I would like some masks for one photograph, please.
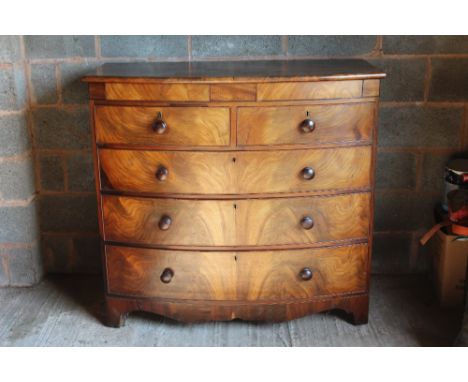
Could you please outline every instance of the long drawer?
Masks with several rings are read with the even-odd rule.
[[[356,142],[370,143],[372,139],[372,131],[375,121],[375,103],[358,103],[318,105],[255,107],[238,107],[237,118],[237,142],[239,146],[258,145],[300,145],[319,146],[341,144]]]
[[[302,299],[345,293],[361,292],[366,289],[368,249],[366,244],[349,246],[300,250],[229,252],[196,252],[149,249],[113,246],[106,246],[107,283],[108,291],[112,294],[143,297],[152,297],[197,300],[244,300],[248,301]]]
[[[367,238],[369,231],[370,193],[353,193],[333,196],[234,200],[197,200],[142,198],[107,195],[102,196],[104,235],[106,241],[161,245],[196,246],[245,246],[299,244],[307,244]]]
[[[238,152],[157,151],[139,151],[103,149],[99,150],[99,159],[103,181],[102,186],[104,190],[110,190],[153,193],[200,194],[234,194],[257,193],[309,192],[339,189],[362,189],[370,186],[370,180],[372,148],[368,146],[361,147],[329,149]]]
[[[147,107],[125,106],[96,106],[95,111],[95,118],[96,140],[98,144],[124,144],[148,146],[166,145],[171,146],[225,146],[229,144],[230,138],[230,111],[228,107]]]

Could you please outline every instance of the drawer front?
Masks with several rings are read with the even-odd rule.
[[[272,300],[305,299],[320,296],[359,292],[366,291],[367,279],[368,249],[367,243],[359,245],[301,250],[249,252],[238,252],[238,298],[242,300]]]
[[[102,185],[104,189],[110,189],[122,191],[157,193],[206,194],[235,193],[235,170],[232,153],[226,152],[166,151],[143,151],[100,149],[99,154],[99,159],[101,170]]]
[[[259,83],[257,90],[257,99],[260,101],[285,100],[307,100],[326,99],[349,98],[356,98],[361,96],[362,92],[362,80],[353,80],[351,81],[334,81],[312,82],[295,82],[273,83]]]
[[[300,250],[228,252],[178,251],[112,246],[106,246],[107,285],[109,293],[128,296],[202,300],[243,300],[250,301],[304,299],[337,294],[361,292],[366,289],[368,248],[366,244],[349,246]]]
[[[372,133],[375,117],[375,103],[353,103],[353,104],[270,107],[239,107],[238,112],[238,126],[237,141],[239,145],[307,145],[316,146],[357,142],[370,143],[372,139]],[[301,128],[302,124],[309,121],[314,124],[312,128],[305,127]]]
[[[103,215],[105,240],[110,241],[162,245],[205,246],[242,246],[308,244],[353,239],[366,239],[369,233],[370,193],[358,193],[337,196],[261,199],[231,201],[160,199],[125,197],[103,195]]]
[[[236,215],[237,237],[238,244],[251,246],[266,245],[307,244],[353,239],[364,239],[368,237],[369,231],[370,193],[357,193],[334,196],[327,196],[288,198],[242,200],[237,201]],[[309,229],[310,220],[302,220],[308,217],[312,220],[312,227]]]
[[[142,101],[209,101],[210,92],[209,91],[209,85],[205,84],[167,84],[119,83],[106,83],[105,88],[106,100],[119,100]]]
[[[183,299],[228,300],[236,300],[236,263],[233,252],[205,252],[173,251],[111,246],[106,246],[107,285],[109,293],[114,294],[147,297],[153,297]],[[172,277],[166,273],[163,283],[161,277],[166,269],[170,269],[173,273]]]
[[[141,107],[119,106],[96,106],[95,111],[96,143],[140,145],[145,146],[167,145],[182,146],[225,146],[229,144],[230,138],[230,113],[229,108],[217,107]]]
[[[139,151],[103,149],[99,150],[99,160],[101,168],[104,189],[112,190],[155,193],[201,194],[233,194],[299,192],[310,192],[337,189],[369,188],[372,150],[371,146],[332,149],[237,152],[200,152],[178,151]]]
[[[223,201],[194,201],[190,200],[135,198],[106,195],[102,197],[103,203],[103,212],[104,234],[105,240],[110,241],[165,245],[223,246],[235,244],[235,226],[234,203]],[[170,223],[162,218],[167,217],[171,219]]]

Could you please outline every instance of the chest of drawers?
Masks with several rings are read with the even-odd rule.
[[[372,236],[374,167],[376,140],[376,122],[380,80],[384,74],[363,60],[281,61],[107,64],[83,79],[88,83],[93,130],[96,184],[104,269],[108,325],[120,326],[129,312],[137,310],[149,311],[183,321],[224,320],[236,319],[280,321],[332,309],[344,309],[357,324],[367,322],[370,260]]]

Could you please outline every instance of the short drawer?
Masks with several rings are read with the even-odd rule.
[[[146,146],[170,145],[177,146],[227,146],[230,141],[230,113],[229,108],[219,107],[144,107],[122,106],[95,106],[95,119],[96,139],[98,144],[124,144]]]
[[[179,251],[111,246],[106,246],[107,286],[109,294],[141,297],[198,300],[242,300],[247,301],[309,299],[322,296],[363,292],[366,288],[367,278],[368,248],[367,243],[350,246],[297,250],[227,252]]]
[[[371,146],[326,149],[228,152],[172,151],[148,151],[103,149],[99,149],[99,160],[101,171],[102,186],[104,190],[110,190],[162,194],[166,193],[187,194],[244,194],[253,193],[320,192],[339,189],[362,189],[370,186],[370,178],[372,150]]]
[[[370,193],[355,193],[333,196],[262,199],[228,200],[205,200],[157,199],[102,195],[104,237],[106,241],[136,243],[154,245],[195,246],[242,246],[308,244],[356,239],[366,239],[369,233]]]
[[[105,95],[107,100],[147,101],[209,101],[210,95],[209,84],[165,83],[117,83],[111,82],[105,84]]]
[[[351,98],[357,98],[361,96],[363,84],[362,80],[352,80],[348,81],[332,81],[310,82],[295,82],[259,83],[257,86],[257,99],[260,101],[286,100],[307,100],[328,99]]]
[[[238,108],[237,141],[239,145],[303,145],[316,146],[342,144],[357,142],[371,143],[372,137],[372,131],[375,121],[375,103],[356,103],[328,105],[261,107],[242,107]]]

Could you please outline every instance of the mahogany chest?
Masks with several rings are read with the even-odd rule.
[[[83,80],[88,82],[93,131],[96,181],[107,307],[107,325],[120,326],[128,313],[137,310],[149,311],[183,321],[222,320],[288,320],[315,312],[338,309],[348,312],[356,325],[367,322],[370,261],[372,237],[374,172],[379,83],[384,73],[362,60],[298,60],[294,61],[263,61],[106,64]]]

